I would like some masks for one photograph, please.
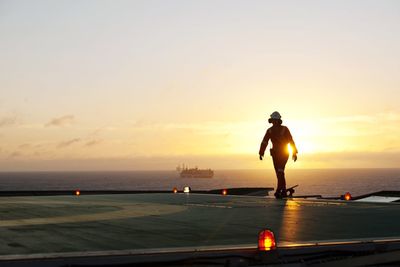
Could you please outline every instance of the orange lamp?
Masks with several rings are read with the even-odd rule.
[[[76,190],[75,193],[76,196],[80,196],[81,193],[80,190]]]
[[[225,189],[222,190],[222,195],[227,195],[227,190]]]
[[[352,198],[351,194],[348,192],[344,195],[344,199],[347,201],[351,200]]]
[[[274,235],[272,231],[268,230],[264,230],[259,233],[258,244],[258,250],[263,251],[268,251],[272,250],[276,248],[276,243]]]

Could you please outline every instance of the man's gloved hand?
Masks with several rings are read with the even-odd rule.
[[[259,155],[259,159],[262,160],[263,160],[263,155]]]
[[[293,154],[292,157],[293,161],[296,162],[297,160],[297,154]]]

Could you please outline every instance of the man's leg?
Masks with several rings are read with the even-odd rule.
[[[277,191],[278,189],[281,195],[281,196],[286,197],[286,184],[285,177],[284,168],[279,168],[277,174],[278,182],[278,186]]]
[[[287,196],[286,192],[286,188],[285,173],[284,174],[286,164],[288,159],[286,156],[280,155],[281,156],[277,156],[273,157],[273,161],[276,174],[277,178],[277,188],[275,193],[275,197],[285,197]]]

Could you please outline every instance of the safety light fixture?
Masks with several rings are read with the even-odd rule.
[[[348,192],[346,192],[345,196],[344,194],[344,199],[347,201],[351,200],[352,198],[351,194]]]
[[[261,251],[268,251],[272,250],[276,248],[276,243],[274,235],[272,231],[268,230],[264,230],[259,233],[258,242],[258,250]]]
[[[191,189],[189,186],[185,186],[183,192],[186,193],[190,193]]]
[[[227,195],[227,190],[225,189],[222,190],[222,195]]]
[[[175,195],[178,191],[176,187],[173,188],[173,192]]]
[[[80,190],[76,190],[75,193],[76,196],[80,196],[81,193]]]

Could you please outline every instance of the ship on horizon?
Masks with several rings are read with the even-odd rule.
[[[211,169],[200,169],[196,166],[195,168],[189,168],[183,164],[181,165],[183,166],[177,166],[176,170],[180,173],[180,177],[183,178],[213,178],[214,174],[214,171]]]

